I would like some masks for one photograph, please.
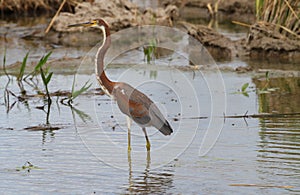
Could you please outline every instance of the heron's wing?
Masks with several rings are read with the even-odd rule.
[[[119,107],[122,112],[127,115],[131,118],[137,123],[142,126],[153,126],[160,130],[164,135],[168,135],[172,133],[172,129],[169,124],[153,101],[149,99],[146,95],[125,83],[118,83],[118,86],[114,90],[114,94]]]
[[[153,103],[150,107],[149,112],[150,118],[151,116],[151,124],[158,129],[165,135],[170,135],[173,131],[167,120],[165,118],[156,105]]]
[[[168,122],[158,108],[151,99],[149,99],[146,95],[141,92],[137,90],[134,90],[133,94],[130,96],[129,101],[130,114],[138,120],[140,120],[135,122],[139,122],[143,124],[148,123],[153,126],[157,128],[159,130],[165,135],[170,135],[173,131]]]
[[[149,114],[149,108],[152,102],[148,97],[141,92],[137,90],[134,90],[132,94],[130,94],[128,104],[129,102],[129,113],[132,119],[138,123],[141,124],[145,125],[149,123],[151,119],[151,118]]]

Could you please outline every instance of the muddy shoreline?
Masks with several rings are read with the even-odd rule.
[[[218,12],[213,15],[206,16],[217,23],[220,17],[219,12],[223,15],[227,15],[226,19],[253,24],[249,26],[249,33],[247,37],[236,41],[232,41],[227,37],[215,31],[213,28],[201,25],[193,24],[186,22],[183,11],[192,8],[207,9],[207,4],[213,4],[214,1],[161,1],[159,8],[155,9],[148,8],[142,9],[135,4],[125,0],[120,2],[108,1],[105,6],[96,2],[90,7],[91,4],[85,3],[75,9],[75,14],[61,13],[54,24],[52,29],[56,32],[65,33],[69,36],[70,29],[66,29],[67,23],[75,23],[79,21],[83,21],[96,16],[106,19],[111,25],[112,30],[117,31],[125,28],[148,24],[176,27],[185,31],[203,44],[210,52],[213,57],[217,59],[223,59],[230,60],[237,57],[256,59],[263,58],[271,59],[276,58],[293,61],[300,62],[300,40],[293,40],[275,33],[275,28],[267,24],[254,22],[254,9],[253,4],[246,1],[239,2],[234,0],[223,2],[218,5]],[[64,40],[57,40],[64,45]],[[243,14],[247,19],[240,17]],[[197,15],[199,10],[193,15]],[[193,11],[184,11],[188,13]]]
[[[83,21],[87,21],[91,18],[99,17],[104,18],[110,23],[112,31],[114,32],[131,27],[150,24],[175,27],[186,32],[201,42],[209,51],[216,60],[231,60],[236,58],[251,59],[285,60],[296,63],[300,62],[300,40],[293,40],[283,36],[276,34],[268,24],[260,23],[255,23],[254,4],[245,0],[239,1],[235,0],[223,1],[218,5],[218,11],[214,17],[210,15],[206,5],[210,4],[213,6],[214,0],[207,0],[201,1],[197,0],[181,1],[175,1],[163,0],[157,1],[157,8],[143,7],[127,0],[115,1],[106,0],[105,3],[96,1],[77,1],[76,4],[68,5],[69,9],[63,9],[55,19],[50,31],[48,34],[40,33],[33,31],[26,36],[27,39],[44,39],[51,43],[64,46],[77,46],[87,45],[92,46],[96,42],[100,41],[98,37],[98,32],[93,31],[83,32],[76,29],[69,29],[66,25]],[[223,20],[238,21],[249,25],[247,37],[236,40],[232,40],[219,32],[211,26],[193,24],[187,21],[200,16],[214,23],[216,25]],[[1,4],[1,10],[2,15],[11,8],[2,6]],[[52,6],[53,11],[57,8]],[[40,6],[36,6],[37,11]]]

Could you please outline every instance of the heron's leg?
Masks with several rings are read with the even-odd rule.
[[[127,116],[126,118],[127,120],[128,136],[128,151],[131,151],[131,132],[130,134],[131,122],[132,122],[130,117]]]
[[[146,141],[146,145],[147,151],[150,151],[150,145],[151,147],[150,142],[149,140],[148,137],[146,130],[147,129],[143,127],[142,129],[145,135]]]

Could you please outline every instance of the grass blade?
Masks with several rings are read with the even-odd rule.
[[[71,99],[74,99],[84,92],[86,91],[91,87],[92,83],[88,84],[89,82],[88,80],[84,85],[84,86],[79,89],[80,90],[74,91],[74,85],[72,88],[72,95]]]
[[[43,83],[46,84],[46,78],[44,72],[42,68],[40,68],[40,71]]]
[[[39,69],[40,70],[41,67],[45,64],[52,53],[51,50],[47,55],[42,57],[36,66],[34,70],[36,73]]]
[[[248,89],[249,83],[245,83],[242,87],[241,90],[243,93],[246,92],[247,87]]]
[[[46,84],[47,86],[50,81],[53,74],[53,72],[50,72],[48,76],[46,78]]]
[[[24,78],[23,77],[25,70],[26,65],[29,53],[28,51],[26,55],[23,59],[23,61],[20,68],[20,71],[17,77],[17,80],[20,81]]]
[[[4,73],[7,77],[10,82],[10,77],[7,72],[6,69],[6,46],[4,49],[3,63],[2,66],[3,64],[3,69]]]

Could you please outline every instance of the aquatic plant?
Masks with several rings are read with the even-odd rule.
[[[20,82],[24,79],[23,78],[24,74],[27,61],[29,53],[28,51],[27,53],[23,59],[19,72],[19,74],[17,76],[17,81]]]
[[[157,43],[155,39],[154,39],[150,41],[149,40],[149,45],[148,45],[143,48],[144,52],[144,57],[146,60],[149,65],[152,59],[153,60],[155,59],[155,55],[157,46]]]
[[[23,83],[22,84],[24,74],[27,61],[29,53],[28,51],[27,53],[23,59],[19,72],[17,76],[18,85],[21,91],[21,94],[24,95],[26,94],[26,91],[25,91]]]
[[[73,100],[81,94],[85,92],[86,91],[91,87],[92,83],[89,84],[89,79],[79,90],[75,90],[75,76],[74,78],[72,88],[71,96],[69,97],[71,101],[72,100]]]
[[[8,80],[8,81],[5,86],[4,91],[4,104],[6,108],[6,111],[9,112],[10,108],[9,95],[8,86],[10,82],[10,77],[6,70],[6,48],[4,48],[3,62],[2,66],[3,64],[3,70],[5,75],[7,76]]]
[[[26,80],[29,76],[33,77],[39,74],[41,69],[46,63],[48,60],[48,59],[52,53],[51,51],[49,52],[44,56],[43,55],[37,64],[34,68],[34,70],[28,74],[25,78]]]
[[[47,72],[50,70],[48,69],[47,68],[45,72],[41,66],[40,70],[41,76],[45,89],[48,100],[48,102],[51,102],[51,99],[48,87],[48,85],[52,77],[53,73],[54,72],[49,72],[51,73]]]
[[[268,70],[265,74],[266,83],[264,85],[260,90],[259,88],[256,90],[258,94],[264,94],[272,92],[277,90],[280,88],[274,88],[270,87],[270,83],[269,72]]]
[[[23,129],[28,130],[41,130],[43,131],[48,130],[50,131],[57,130],[60,128],[51,126],[49,121],[52,102],[53,96],[57,96],[57,103],[60,97],[60,103],[70,107],[72,111],[73,117],[75,121],[75,113],[85,122],[92,119],[90,116],[80,110],[73,107],[72,104],[74,99],[85,92],[91,87],[92,83],[89,81],[85,82],[81,88],[77,90],[75,88],[75,75],[73,82],[71,91],[63,91],[59,90],[55,92],[51,92],[49,89],[49,84],[53,77],[53,72],[50,71],[50,66],[45,66],[52,52],[47,53],[46,55],[42,56],[31,72],[25,75],[25,71],[29,55],[29,51],[23,59],[21,66],[16,77],[17,82],[21,90],[21,95],[16,94],[12,91],[8,89],[9,84],[12,83],[9,75],[4,68],[3,69],[9,80],[6,85],[4,91],[4,103],[6,108],[6,112],[9,113],[9,111],[13,109],[17,102],[22,102],[29,110],[30,105],[28,100],[32,98],[44,98],[44,104],[40,106],[36,106],[35,108],[43,111],[46,113],[46,123],[42,125],[34,126]],[[26,94],[24,86],[33,88],[36,94]],[[28,166],[24,164],[23,168],[18,169],[20,170],[25,169],[30,169],[31,165],[27,162]],[[4,51],[3,64],[5,68],[6,60],[6,54]],[[41,89],[39,84],[41,80],[43,88]],[[10,102],[13,97],[14,101]],[[67,103],[63,102],[67,99]]]
[[[235,94],[241,94],[247,97],[249,97],[249,92],[256,92],[258,94],[264,94],[276,91],[276,90],[280,88],[271,88],[269,85],[270,80],[269,76],[269,72],[267,71],[265,74],[265,79],[266,81],[263,87],[261,88],[251,89],[249,89],[254,87],[249,87],[249,83],[244,83],[241,88],[242,89],[240,89],[236,92],[232,93]]]
[[[241,92],[244,96],[249,97],[247,90],[248,86],[249,88],[249,83],[245,83],[241,88]]]
[[[7,77],[10,82],[10,77],[6,70],[6,46],[4,49],[3,62],[2,60],[3,63],[2,64],[4,73]]]
[[[40,169],[40,168],[32,164],[31,162],[27,161],[22,167],[18,167],[17,166],[16,171],[27,171],[29,173],[31,170],[36,169]]]
[[[89,80],[86,82],[85,83],[79,90],[75,90],[75,83],[76,79],[75,78],[75,74],[74,76],[72,86],[72,88],[70,94],[69,92],[67,97],[61,99],[61,103],[64,105],[66,105],[72,107],[73,100],[79,96],[80,95],[87,91],[91,86],[92,84]],[[64,102],[67,101],[67,103]]]
[[[50,109],[52,101],[51,98],[48,87],[48,85],[51,80],[53,73],[54,72],[50,72],[49,74],[49,67],[45,70],[43,69],[43,65],[46,64],[47,61],[49,56],[50,56],[52,52],[49,52],[47,55],[42,57],[39,62],[36,66],[34,71],[35,71],[36,73],[39,68],[40,73],[43,83],[46,93],[47,99],[47,103],[48,107],[47,111],[46,124],[49,124]]]

